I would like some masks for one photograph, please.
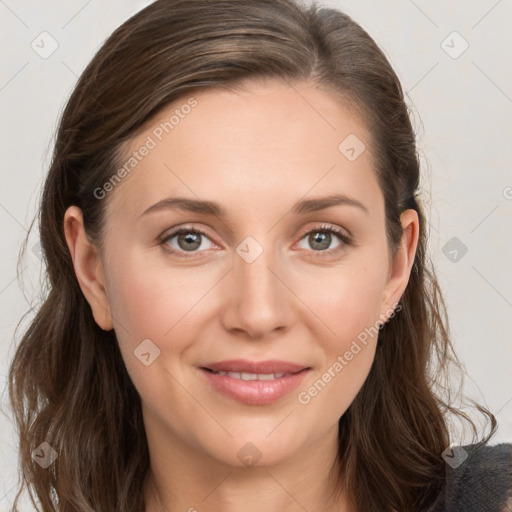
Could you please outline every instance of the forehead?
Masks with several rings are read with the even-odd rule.
[[[335,186],[371,194],[377,192],[370,154],[370,136],[361,118],[331,94],[308,83],[289,83],[277,80],[250,83],[236,90],[205,89],[183,97],[166,106],[144,126],[125,149],[121,164],[125,169],[124,176],[109,199],[116,210],[130,204],[132,210],[141,210],[178,189],[191,197],[212,198],[222,201],[246,202],[251,199],[256,203],[264,198],[281,200],[286,204],[311,191],[315,193],[327,192]],[[289,192],[290,201],[285,198]]]

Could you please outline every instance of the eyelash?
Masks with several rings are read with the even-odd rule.
[[[307,231],[301,235],[300,240],[302,240],[308,235],[320,232],[333,234],[339,238],[342,243],[341,245],[333,249],[318,251],[310,251],[314,253],[314,257],[321,257],[326,253],[331,255],[336,254],[346,246],[353,245],[352,237],[334,226],[326,225],[321,225]],[[168,241],[177,236],[184,233],[194,233],[199,234],[209,239],[210,238],[207,233],[199,228],[190,228],[182,227],[160,238],[159,242],[164,250],[172,254],[176,254],[184,258],[196,257],[194,255],[201,251],[191,251],[188,256],[185,251],[179,251],[170,248],[167,244]]]

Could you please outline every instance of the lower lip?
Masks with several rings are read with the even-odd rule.
[[[305,369],[299,372],[279,378],[263,381],[256,380],[248,381],[214,373],[206,369],[200,368],[201,371],[217,391],[237,401],[251,405],[263,405],[275,402],[297,388],[303,380],[309,369]]]

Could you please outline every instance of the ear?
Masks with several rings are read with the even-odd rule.
[[[408,209],[401,213],[400,218],[403,230],[402,237],[398,248],[392,259],[388,276],[388,280],[384,289],[383,296],[383,302],[382,315],[387,318],[395,308],[406,288],[408,283],[417,248],[419,236],[419,220],[417,212],[412,209]]]
[[[103,267],[98,248],[90,241],[85,232],[82,213],[81,209],[75,206],[71,206],[65,211],[64,222],[64,231],[66,240],[70,253],[75,273],[82,291],[91,308],[96,323],[104,330],[111,330],[113,326],[110,306],[106,291]]]

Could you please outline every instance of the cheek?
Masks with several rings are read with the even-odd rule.
[[[342,350],[348,342],[362,330],[373,325],[378,320],[387,276],[387,269],[384,264],[370,261],[366,264],[362,260],[355,264],[346,264],[337,269],[331,269],[328,273],[324,270],[316,270],[309,275],[307,279],[302,280],[302,285],[296,288],[300,296],[304,301],[325,325],[325,332],[332,336],[328,336],[330,348]]]
[[[132,337],[142,336],[160,338],[166,333],[198,302],[208,289],[208,279],[206,274],[196,270],[174,269],[169,266],[158,264],[149,265],[150,260],[156,260],[155,256],[135,256],[122,258],[123,265],[111,269],[107,283],[112,313],[121,328],[121,333],[128,331]]]
[[[337,296],[338,302],[326,303],[323,311],[325,312],[324,321],[335,332],[316,339],[322,346],[321,364],[302,386],[297,395],[297,400],[310,417],[322,417],[324,422],[329,425],[334,425],[348,408],[364,384],[373,363],[378,339],[378,325],[375,319],[379,302],[370,291],[355,287],[352,291],[348,288]]]
[[[148,265],[149,257],[125,257],[121,266],[112,267],[108,273],[107,288],[117,338],[127,366],[130,370],[135,371],[140,365],[133,356],[135,350],[143,340],[150,339],[160,350],[162,356],[174,354],[184,351],[188,346],[194,326],[199,326],[203,309],[208,302],[205,296],[219,278],[216,273],[203,271],[198,268],[192,269],[174,269],[167,265]]]
[[[148,264],[148,260],[124,257],[122,266],[111,269],[108,275],[107,286],[117,339],[126,368],[135,387],[146,403],[157,409],[162,407],[162,390],[166,390],[166,399],[180,407],[184,395],[179,386],[175,386],[171,376],[167,372],[177,376],[175,362],[190,344],[191,334],[194,324],[195,306],[208,289],[205,280],[201,281],[191,278],[193,272],[179,271]],[[186,397],[182,410],[186,409]]]
[[[373,263],[367,265],[363,264],[342,270],[330,276],[318,277],[314,291],[309,290],[308,303],[314,304],[315,311],[328,329],[323,329],[324,335],[315,339],[322,345],[322,366],[303,384],[297,397],[299,403],[313,415],[320,414],[329,424],[337,422],[354,399],[364,383],[373,363],[378,336],[379,316],[382,294],[386,281],[387,269],[384,265]]]
[[[302,413],[311,418],[322,418],[322,422],[327,425],[333,425],[337,423],[352,403],[366,380],[374,359],[376,346],[375,339],[364,343],[355,340],[343,348],[347,350],[338,350],[324,367],[310,379],[302,387],[297,396],[297,401],[302,409]]]

